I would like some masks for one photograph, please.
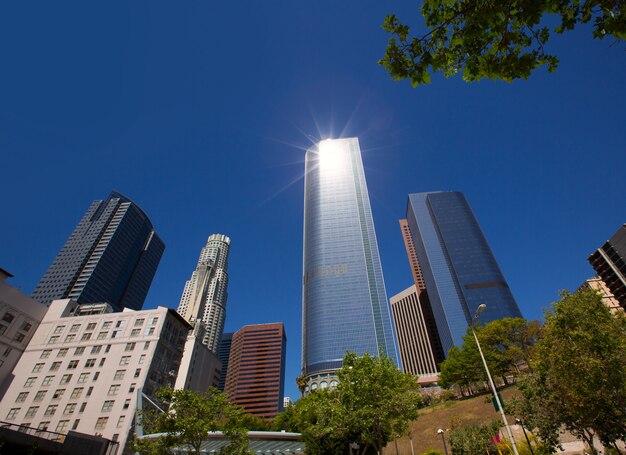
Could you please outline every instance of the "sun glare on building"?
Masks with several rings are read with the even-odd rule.
[[[324,139],[318,143],[319,165],[321,170],[325,172],[332,172],[336,171],[340,168],[343,156],[341,149],[337,140],[329,139]]]

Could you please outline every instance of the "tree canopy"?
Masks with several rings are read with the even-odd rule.
[[[532,356],[534,345],[541,332],[541,327],[537,321],[527,321],[522,318],[504,318],[474,328],[476,332],[492,375],[501,377],[506,384],[508,375],[518,375],[520,365],[528,365]],[[443,387],[448,387],[457,384],[463,394],[467,393],[472,394],[472,383],[484,383],[487,379],[471,329],[468,326],[468,332],[463,338],[464,342],[460,348],[455,346],[449,351],[447,359],[440,364],[441,372],[438,383]]]
[[[275,419],[275,428],[301,432],[309,454],[344,454],[349,444],[354,443],[359,445],[358,453],[364,453],[369,449],[373,449],[381,453],[384,446],[396,436],[406,433],[410,421],[417,419],[417,412],[422,400],[417,382],[417,377],[401,373],[390,358],[370,356],[368,353],[360,357],[353,353],[347,353],[343,360],[343,367],[338,371],[339,384],[336,389],[317,390],[302,398]]]
[[[549,71],[555,71],[558,65],[558,58],[548,52],[547,47],[552,31],[558,34],[574,29],[578,24],[593,23],[593,38],[603,39],[608,36],[618,40],[626,40],[626,0],[423,0],[421,10],[428,31],[420,35],[412,36],[410,27],[393,14],[386,16],[382,28],[391,35],[384,56],[379,62],[395,80],[410,79],[414,86],[430,83],[432,74],[441,71],[447,77],[461,73],[464,80],[470,82],[486,78],[510,81],[521,78],[527,79],[536,68],[546,66]]]
[[[154,433],[166,433],[162,438],[147,440],[135,440],[135,449],[144,454],[153,454],[168,453],[169,448],[180,445],[189,445],[196,454],[200,454],[201,444],[206,438],[208,432],[222,431],[229,440],[230,445],[222,449],[220,453],[238,455],[249,454],[247,434],[244,413],[242,409],[230,403],[226,394],[214,388],[210,388],[203,394],[187,390],[174,390],[170,388],[165,388],[157,391],[157,399],[169,404],[169,411],[164,413],[151,409],[144,412],[142,416],[144,426]]]
[[[516,403],[516,411],[523,416],[528,427],[538,429],[539,436],[553,446],[558,444],[558,430],[562,426],[585,441],[594,453],[592,442],[596,435],[606,447],[626,437],[626,320],[623,314],[612,315],[609,309],[603,303],[600,295],[590,288],[573,293],[563,292],[559,301],[553,304],[552,309],[546,313],[543,335],[536,345],[536,354],[532,362],[532,372],[518,383],[523,399]]]

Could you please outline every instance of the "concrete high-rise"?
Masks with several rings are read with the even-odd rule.
[[[228,265],[228,257],[230,245],[230,238],[221,234],[214,234],[208,237],[206,245],[202,248],[196,269],[185,285],[178,309],[178,313],[191,323],[202,322],[205,326],[206,330],[203,341],[216,355],[220,339],[222,335],[226,314],[228,275],[227,271]]]
[[[464,195],[458,192],[429,192],[409,194],[406,216],[423,276],[442,347],[446,354],[451,347],[460,345],[475,312],[480,304],[487,305],[479,320],[484,323],[508,317],[521,317],[521,313],[507,283]]]
[[[431,351],[438,366],[445,358],[431,306],[424,278],[422,273],[410,228],[406,219],[399,220],[399,221],[407,255],[414,280],[417,302],[411,301],[410,305],[419,305],[413,311],[419,312],[421,319],[420,325],[423,324],[427,334],[426,340],[424,340],[425,346],[406,346],[406,349]],[[431,374],[427,368],[423,373],[413,372],[415,374]],[[398,324],[397,317],[394,313],[394,323]],[[407,370],[403,358],[403,366],[406,372]],[[415,338],[414,341],[422,340],[422,338]]]
[[[614,315],[621,312],[623,314],[625,310],[605,283],[600,277],[596,276],[586,280],[578,289],[593,289],[601,295],[602,301],[611,311]]]
[[[423,312],[420,303],[416,286],[412,286],[390,298],[391,308],[398,340],[398,346],[404,372],[419,376],[420,382],[424,383],[435,382],[438,377],[438,368],[429,337]]]
[[[84,304],[102,302],[108,303],[117,311],[127,308],[137,310],[141,309],[165,247],[153,228],[151,221],[141,208],[125,196],[113,190],[106,200],[97,200],[93,202],[35,289],[32,298],[48,306],[52,300],[70,298]]]
[[[626,223],[617,230],[614,235],[592,254],[590,255],[588,259],[593,268],[622,307],[626,309]]]
[[[233,334],[231,345],[225,391],[229,396],[231,402],[242,407],[249,413],[265,418],[274,418],[283,408],[285,359],[286,349],[286,338],[283,323],[270,323],[245,326]]]
[[[304,393],[310,389],[331,385],[335,371],[341,367],[343,357],[348,349],[360,355],[367,352],[374,355],[381,353],[391,358],[397,363],[397,355],[368,192],[358,138],[322,140],[316,147],[308,150],[305,157],[304,232],[303,259],[303,348],[302,356],[303,374],[309,379]]]

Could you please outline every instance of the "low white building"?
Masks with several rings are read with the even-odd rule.
[[[6,283],[6,279],[13,276],[0,267],[0,400],[13,379],[11,374],[44,316],[48,308],[15,288]]]
[[[79,305],[73,300],[55,300],[52,304],[14,370],[14,378],[0,405],[0,420],[61,433],[73,430],[88,434],[97,434],[120,443],[120,448],[124,448],[131,432],[136,410],[136,400],[140,389],[150,397],[161,387],[174,386],[184,347],[191,326],[173,310],[165,307],[140,311],[127,310],[113,314],[107,304]]]

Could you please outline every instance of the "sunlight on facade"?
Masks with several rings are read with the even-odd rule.
[[[340,169],[343,156],[337,141],[330,139],[326,139],[318,142],[319,164],[321,170],[326,173],[331,172],[336,172]]]

